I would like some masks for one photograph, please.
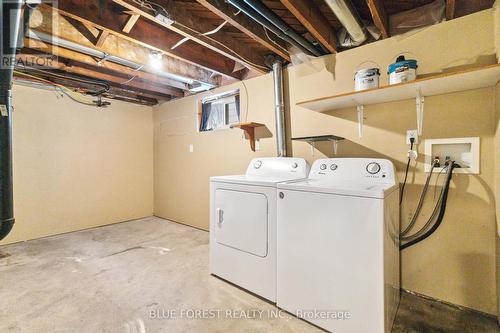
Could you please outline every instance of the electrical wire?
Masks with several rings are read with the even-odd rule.
[[[288,53],[288,50],[282,46],[277,42],[270,37],[268,33],[268,29],[264,26],[262,26],[266,36],[268,39],[270,41],[278,47],[284,51]]]
[[[258,68],[266,70],[270,69],[266,67],[255,63],[247,59],[223,43],[209,36],[204,35],[203,33],[197,30],[190,27],[184,25],[176,21],[176,24],[189,30],[212,41],[212,42],[216,43],[224,48],[234,55],[238,58],[246,63]]]
[[[127,84],[131,82],[136,78],[138,77],[138,74],[134,75],[129,79],[126,81],[120,84],[124,85]],[[134,72],[137,72],[141,70],[146,66],[144,64],[139,67],[135,69],[134,68]]]
[[[407,180],[408,173],[409,171],[409,167],[411,162],[411,158],[409,156],[408,158],[408,162],[407,162],[405,174],[404,181],[401,188],[400,200],[399,204],[401,205],[403,200],[405,187]],[[412,138],[410,138],[410,144],[411,142],[410,149],[411,150],[413,150],[414,143],[414,139]]]
[[[96,106],[96,104],[93,100],[86,98],[81,94],[77,93],[63,85],[32,75],[17,70],[13,71],[18,75],[30,78],[39,82],[45,83],[58,89],[64,94],[71,99],[76,102],[87,105],[92,106]]]
[[[224,48],[234,55],[242,61],[253,66],[257,68],[263,69],[267,71],[268,69],[267,67],[257,64],[247,59],[223,43],[206,35],[207,33],[204,33],[175,21],[176,24],[197,34],[206,38],[215,43],[216,43]],[[165,7],[153,2],[145,0],[131,0],[140,6],[151,10],[156,11],[153,7],[156,7],[162,10],[165,14],[165,15],[171,19],[169,14]],[[189,38],[186,37],[173,46],[176,47],[184,42]],[[224,22],[222,26],[226,24],[228,22]],[[209,31],[209,33],[213,31]]]

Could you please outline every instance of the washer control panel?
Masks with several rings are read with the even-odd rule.
[[[365,181],[377,183],[391,183],[395,182],[395,171],[393,163],[389,160],[383,159],[355,158],[334,158],[332,159],[322,159],[315,161],[311,169],[309,176],[310,179],[322,179],[320,178],[336,179],[340,181]]]
[[[251,161],[247,169],[246,175],[274,177],[280,177],[288,175],[296,176],[302,178],[307,178],[310,168],[308,162],[301,158],[275,157],[264,157],[262,158],[256,158]]]

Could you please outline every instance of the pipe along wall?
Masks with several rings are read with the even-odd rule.
[[[0,121],[0,240],[6,237],[12,229],[14,223],[13,200],[13,181],[12,158],[12,82],[15,58],[22,16],[21,11],[22,0],[15,1],[3,2],[0,5],[0,14],[2,26],[0,82],[0,106],[1,110]]]

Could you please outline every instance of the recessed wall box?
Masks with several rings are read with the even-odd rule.
[[[457,138],[433,139],[425,140],[425,172],[429,172],[431,168],[431,164],[435,157],[439,158],[442,167],[434,168],[434,172],[440,172],[447,158],[455,161],[461,167],[454,170],[455,173],[480,174],[480,137],[468,137],[466,138]]]

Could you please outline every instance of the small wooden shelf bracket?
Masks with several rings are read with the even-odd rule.
[[[260,123],[250,122],[245,122],[247,123],[242,123],[236,124],[229,126],[232,128],[239,128],[243,130],[248,136],[250,143],[251,150],[255,152],[256,151],[255,138],[255,128],[260,127],[264,127],[265,125]]]

